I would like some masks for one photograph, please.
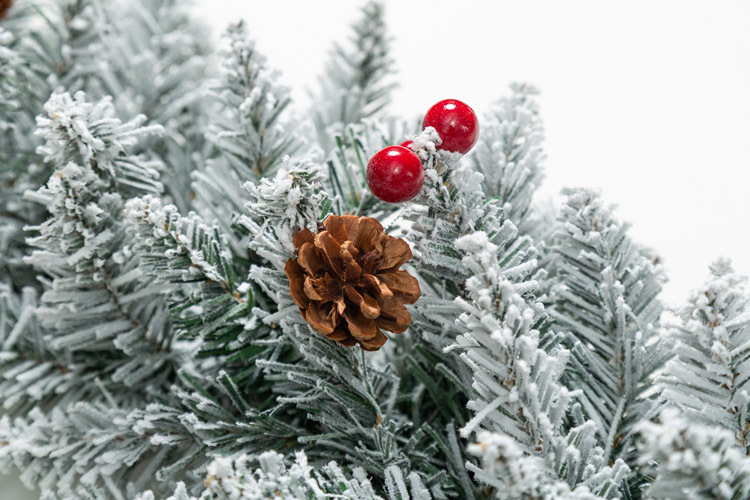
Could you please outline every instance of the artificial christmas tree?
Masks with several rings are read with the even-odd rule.
[[[307,121],[290,116],[289,92],[279,84],[242,23],[229,27],[217,52],[178,2],[79,0],[18,0],[0,26],[0,471],[17,473],[47,499],[415,499],[745,499],[750,489],[748,442],[747,289],[725,260],[714,264],[710,283],[670,319],[658,297],[665,276],[653,251],[635,242],[595,190],[574,189],[553,217],[537,207],[532,198],[543,174],[543,129],[533,87],[519,83],[479,120],[469,106],[454,100],[427,113],[422,130],[385,114],[393,81],[382,5],[367,3],[350,46],[335,50]],[[403,150],[417,181],[393,200],[381,194],[368,176],[368,161],[385,148]]]

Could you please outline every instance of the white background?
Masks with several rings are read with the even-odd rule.
[[[632,233],[637,240],[656,249],[663,256],[670,279],[662,297],[678,304],[704,279],[709,263],[718,256],[732,257],[738,270],[750,273],[750,238],[748,234],[750,160],[750,3],[737,1],[633,1],[627,2],[555,1],[393,0],[385,2],[400,85],[390,111],[409,117],[420,115],[438,100],[449,97],[464,100],[480,113],[506,92],[509,81],[527,81],[541,89],[542,114],[546,124],[548,161],[542,195],[555,195],[565,186],[591,186],[601,188],[606,199],[619,205],[618,216],[633,223]],[[272,66],[280,70],[300,107],[309,103],[305,89],[313,85],[323,66],[333,41],[345,38],[362,2],[325,0],[267,1],[199,0],[197,10],[218,31],[230,22],[245,19]],[[0,481],[0,500],[22,500],[23,496]]]

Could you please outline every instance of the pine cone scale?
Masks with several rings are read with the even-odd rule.
[[[304,291],[304,269],[294,260],[289,259],[285,266],[285,272],[290,280],[290,292],[294,301],[301,309],[306,308],[309,304],[309,300]]]
[[[340,216],[338,217],[334,216],[332,217],[328,217],[324,220],[323,225],[324,229],[338,242],[342,244],[349,239],[348,234],[349,231],[353,230],[354,225],[356,225],[356,221],[349,220],[352,216]]]
[[[393,297],[387,297],[379,302],[381,313],[377,321],[379,326],[384,329],[396,333],[401,333],[407,329],[411,321],[411,317],[402,302]]]
[[[382,225],[376,220],[371,218],[358,224],[352,224],[352,229],[350,230],[347,228],[350,240],[354,242],[354,246],[364,253],[368,253],[374,250],[378,237],[383,231]],[[357,219],[355,216],[347,216],[353,219]]]
[[[374,218],[330,215],[323,223],[317,235],[306,229],[296,232],[294,239],[297,257],[288,261],[284,269],[290,281],[290,293],[306,322],[314,329],[328,338],[348,347],[358,343],[364,350],[378,350],[387,340],[383,330],[399,333],[405,332],[411,322],[411,317],[403,303],[414,303],[420,296],[419,282],[406,271],[398,269],[413,256],[409,246],[404,240],[385,234],[381,224]]]
[[[407,261],[412,258],[412,253],[408,244],[402,239],[391,238],[387,239],[381,239],[375,247],[383,256],[378,266],[379,273],[386,273],[394,271],[398,269]]]
[[[312,301],[322,301],[323,297],[316,291],[316,285],[321,288],[321,281],[324,281],[324,278],[320,278],[313,280],[317,283],[314,284],[312,279],[309,275],[305,277],[303,287],[305,295]],[[326,285],[323,283],[323,288]]]
[[[349,332],[358,340],[369,340],[375,337],[378,330],[378,328],[374,320],[364,317],[359,310],[351,308],[347,308],[343,315],[347,322],[349,328]]]
[[[320,254],[312,242],[306,242],[300,247],[298,262],[309,274],[315,276],[319,271],[327,269],[325,261],[321,258]]]
[[[341,253],[344,259],[344,280],[348,282],[358,280],[362,273],[362,269],[356,261],[355,258],[358,253],[355,248],[348,249],[346,244],[341,246]],[[346,243],[352,243],[347,241]]]
[[[331,334],[325,335],[328,338],[335,341],[340,342],[349,338],[349,337],[348,333],[343,329],[339,328],[335,330]]]
[[[359,306],[361,314],[365,317],[371,319],[377,318],[380,314],[380,308],[377,301],[368,294],[366,293],[361,293],[354,287],[350,285],[345,285],[344,290],[347,299],[352,303]]]
[[[378,330],[375,337],[369,340],[360,340],[359,343],[364,350],[371,351],[376,351],[387,341],[387,337],[379,330]]]
[[[316,302],[311,302],[305,311],[304,318],[315,329],[324,335],[333,333],[339,321],[339,318],[335,308],[327,307],[328,310],[324,309],[327,304],[322,307]]]
[[[324,231],[315,236],[315,247],[321,251],[330,267],[340,278],[344,278],[345,272],[344,260],[341,254],[341,246],[328,231]]]
[[[407,272],[403,270],[379,275],[380,279],[393,294],[399,297],[403,302],[412,304],[416,302],[420,295],[419,285],[417,280]]]
[[[296,249],[300,249],[305,243],[310,243],[311,245],[314,241],[314,235],[309,229],[305,228],[305,229],[298,231],[293,238],[293,242]]]

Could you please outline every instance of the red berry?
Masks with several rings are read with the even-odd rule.
[[[410,150],[412,150],[411,146],[413,142],[412,140],[406,140],[399,145]]]
[[[479,133],[479,125],[477,117],[473,110],[466,103],[453,99],[446,99],[432,106],[427,112],[423,121],[423,128],[430,126],[435,128],[443,141],[437,148],[452,152],[467,153],[477,141]]]
[[[390,203],[404,202],[413,198],[418,194],[424,182],[424,169],[420,160],[413,151],[402,146],[389,146],[376,153],[369,161],[367,167],[367,182],[370,189],[375,196],[381,200]]]

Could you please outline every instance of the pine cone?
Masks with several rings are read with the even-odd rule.
[[[12,0],[0,0],[0,19],[6,18],[5,17],[13,2]]]
[[[360,345],[364,350],[377,351],[388,339],[381,330],[400,333],[406,330],[412,319],[403,303],[415,303],[421,294],[418,281],[406,271],[398,269],[413,256],[409,246],[403,239],[384,234],[382,225],[375,218],[329,215],[324,222],[322,230],[316,236],[308,229],[299,230],[293,238],[298,257],[287,261],[285,271],[290,281],[290,292],[304,319],[319,333],[346,346]]]

